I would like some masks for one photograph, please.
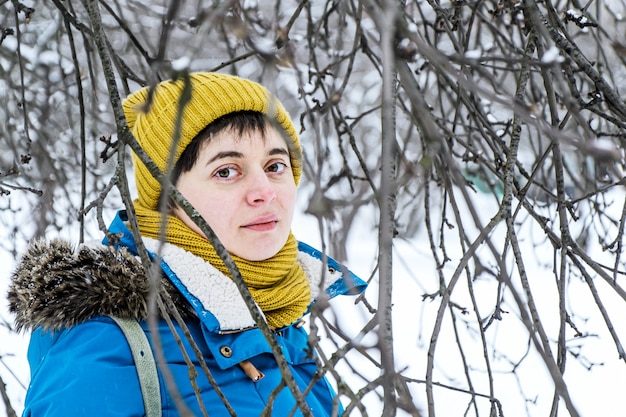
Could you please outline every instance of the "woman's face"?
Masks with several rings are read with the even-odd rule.
[[[176,184],[179,191],[194,207],[214,231],[221,242],[230,253],[246,260],[255,261],[265,260],[273,256],[284,246],[290,232],[296,197],[296,186],[292,173],[288,148],[284,139],[275,128],[269,126],[264,134],[257,131],[248,131],[241,135],[229,128],[221,131],[205,142],[192,169],[181,174]],[[176,207],[173,213],[193,230],[204,237],[202,232],[180,208]]]

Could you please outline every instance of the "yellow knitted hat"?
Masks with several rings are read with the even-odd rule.
[[[179,100],[183,91],[185,81],[181,80],[174,81],[170,80],[162,82],[155,87],[150,107],[146,110],[149,91],[148,86],[128,96],[123,103],[123,107],[129,128],[143,149],[162,171],[165,171],[170,152],[174,152],[174,163],[178,160],[183,151],[197,134],[212,122],[222,116],[239,111],[255,111],[265,114],[276,121],[284,130],[291,141],[290,156],[294,179],[297,186],[301,175],[301,147],[298,135],[288,114],[278,99],[262,86],[249,80],[225,74],[204,72],[190,73],[191,97],[182,113],[180,137],[176,149],[172,149],[174,131],[179,109]],[[139,205],[156,210],[162,187],[137,156],[133,153]]]

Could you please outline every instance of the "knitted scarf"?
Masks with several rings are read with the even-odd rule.
[[[273,257],[263,261],[250,261],[231,255],[233,260],[240,272],[253,298],[266,317],[269,328],[276,329],[290,325],[301,317],[306,312],[311,300],[310,286],[303,270],[297,262],[297,242],[294,236],[290,233],[287,241],[283,248]],[[192,230],[175,216],[168,215],[165,237],[166,242],[176,245],[197,256],[202,258],[228,277],[232,277],[228,269],[209,241]],[[156,239],[160,238],[160,228],[162,216],[159,212],[144,207],[135,202],[135,207],[139,229],[142,236]]]

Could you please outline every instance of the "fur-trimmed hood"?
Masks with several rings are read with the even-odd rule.
[[[54,330],[65,326],[69,327],[87,320],[97,315],[114,315],[130,318],[144,318],[147,314],[147,300],[149,286],[141,263],[125,249],[115,250],[106,246],[92,247],[83,245],[75,249],[71,243],[59,240],[50,241],[38,240],[32,243],[22,257],[12,275],[8,293],[9,308],[16,316],[16,326],[18,330],[41,327]]]
[[[148,312],[147,302],[149,291],[149,283],[141,262],[125,248],[115,249],[100,244],[75,246],[68,242],[59,240],[48,241],[43,240],[35,240],[20,259],[17,267],[12,274],[8,294],[9,310],[16,315],[15,323],[18,330],[42,327],[48,330],[55,330],[76,325],[98,315],[112,315],[124,318],[134,318],[140,320],[147,318]],[[182,298],[167,279],[162,279],[163,288],[170,294],[177,304],[182,304]]]

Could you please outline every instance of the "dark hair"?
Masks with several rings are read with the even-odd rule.
[[[170,178],[172,184],[176,184],[181,174],[190,171],[197,161],[201,150],[204,144],[211,139],[214,135],[227,129],[231,129],[240,136],[245,133],[250,132],[260,132],[264,138],[267,131],[267,127],[270,122],[264,114],[256,111],[239,111],[227,114],[213,121],[197,134],[183,151],[173,168]],[[168,195],[166,190],[162,190],[160,198],[168,198],[168,211],[175,207],[175,203]]]

